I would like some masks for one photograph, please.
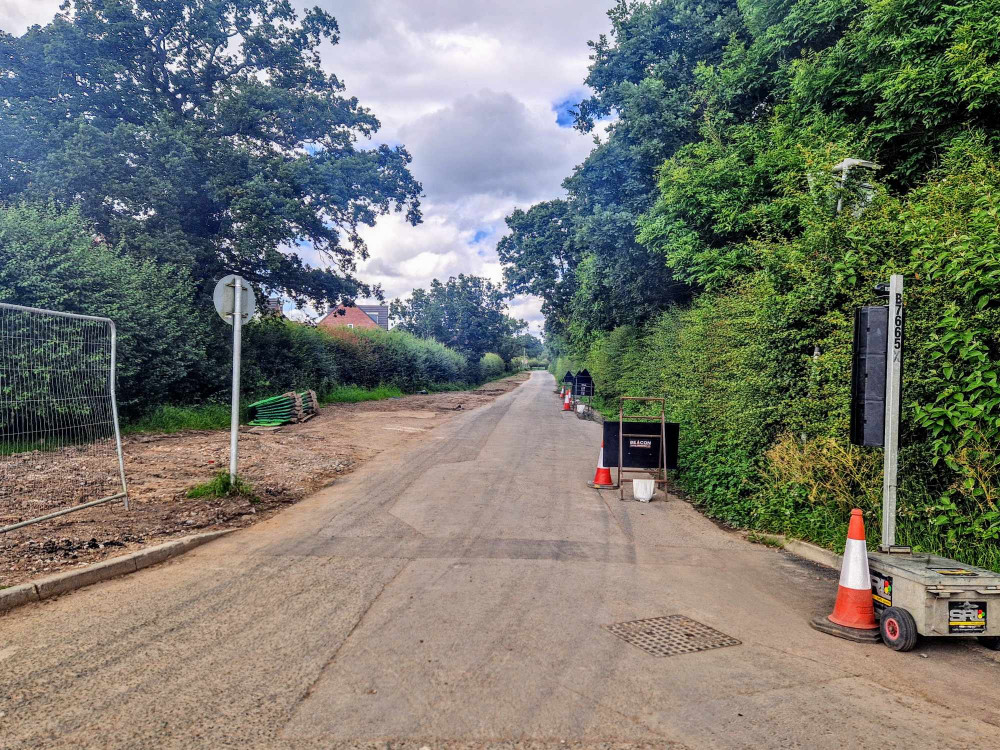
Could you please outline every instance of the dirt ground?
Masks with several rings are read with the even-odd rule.
[[[243,527],[274,515],[381,453],[413,440],[461,411],[479,407],[520,385],[530,374],[524,373],[470,391],[408,396],[400,399],[324,406],[320,415],[305,423],[268,431],[243,427],[240,438],[240,475],[252,484],[256,502],[241,498],[186,498],[187,490],[228,468],[229,431],[139,435],[126,438],[123,443],[131,509],[126,513],[120,503],[110,503],[0,535],[0,587],[10,586],[73,567],[81,566],[201,531]],[[22,493],[0,493],[0,526],[57,509],[58,505],[39,509],[26,516]],[[61,460],[32,468],[58,477],[87,471],[78,457],[68,456]]]

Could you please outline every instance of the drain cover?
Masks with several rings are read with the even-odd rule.
[[[740,645],[740,641],[703,624],[682,615],[667,616],[614,624],[606,627],[611,633],[654,656],[670,656],[731,646]]]

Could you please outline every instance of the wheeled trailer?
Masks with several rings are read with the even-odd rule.
[[[963,637],[975,636],[987,647],[1000,650],[1000,573],[965,565],[943,557],[925,554],[871,552],[868,556],[875,612],[879,622],[883,642],[897,651],[909,651],[916,645],[918,636]]]
[[[854,386],[864,391],[866,401],[855,403],[852,393],[852,441],[860,445],[883,445],[884,451],[882,510],[882,543],[879,551],[868,554],[874,608],[883,641],[894,650],[908,651],[916,645],[918,636],[976,637],[989,648],[1000,649],[1000,574],[934,555],[914,553],[907,547],[896,546],[897,474],[904,334],[903,276],[893,274],[889,284],[879,286],[878,291],[889,298],[882,314],[872,317],[856,316]],[[883,357],[885,362],[883,379],[877,363]],[[878,430],[879,422],[884,420],[883,430]]]

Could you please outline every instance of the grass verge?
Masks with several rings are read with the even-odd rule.
[[[322,397],[321,402],[325,404],[336,403],[353,403],[382,400],[390,398],[400,398],[405,395],[398,387],[381,385],[371,389],[353,385],[341,385]]]
[[[148,415],[123,425],[124,434],[145,433],[169,433],[187,430],[219,430],[228,428],[230,424],[230,406],[217,404],[208,404],[200,406],[187,406],[183,407],[166,405],[161,405]]]
[[[761,545],[773,548],[783,548],[783,543],[775,537],[755,531],[750,531],[747,535],[747,541],[754,544],[761,544]]]
[[[158,433],[172,433],[191,430],[206,431],[229,429],[230,423],[230,406],[223,404],[205,404],[197,406],[179,406],[161,405],[145,416],[123,424],[122,428],[123,434]],[[352,403],[399,398],[407,395],[397,386],[381,385],[374,388],[366,388],[355,385],[341,385],[321,397],[321,404]],[[486,381],[477,387],[464,383],[443,384],[427,387],[430,393],[471,390],[493,381]],[[38,449],[39,445],[11,448],[11,453]],[[245,424],[248,416],[244,408],[240,422]],[[511,376],[509,372],[494,379],[499,380]]]
[[[235,496],[244,496],[252,503],[258,500],[251,485],[238,476],[232,482],[228,472],[221,471],[212,480],[194,486],[187,491],[186,496],[190,499],[195,499],[211,497],[216,498]]]

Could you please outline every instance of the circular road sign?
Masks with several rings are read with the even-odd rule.
[[[213,295],[215,308],[222,319],[231,325],[233,324],[235,303],[235,290],[237,275],[231,274],[221,279],[216,285]],[[246,280],[242,280],[241,319],[245,322],[250,321],[256,310],[256,302],[255,295],[251,286]]]

